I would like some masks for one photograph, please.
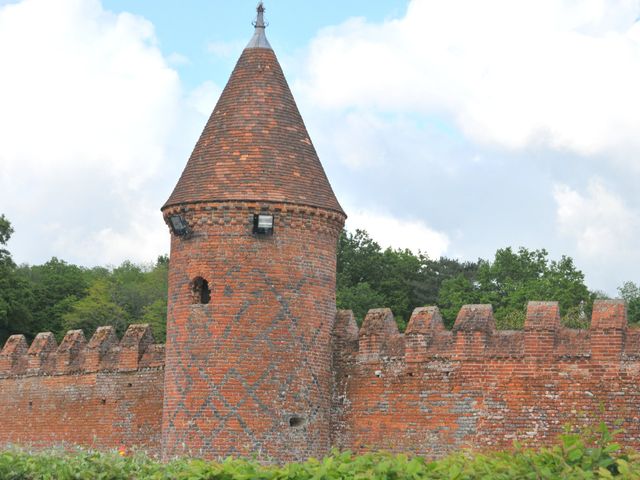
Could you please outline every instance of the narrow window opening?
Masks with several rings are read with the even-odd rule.
[[[201,277],[197,277],[191,282],[192,298],[192,304],[207,304],[210,302],[211,292],[208,283],[208,281]]]
[[[293,416],[289,418],[289,426],[294,428],[303,426],[305,422],[303,417],[297,416]]]

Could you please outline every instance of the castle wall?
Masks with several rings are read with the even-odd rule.
[[[0,355],[0,417],[2,421],[0,432],[0,445],[18,444],[39,447],[50,447],[56,445],[73,445],[101,449],[121,448],[143,450],[152,454],[159,454],[160,445],[163,387],[164,345],[154,345],[149,327],[131,326],[120,342],[111,327],[101,327],[87,344],[81,331],[69,331],[58,348],[52,333],[39,334],[29,348],[23,335],[13,335],[7,342]]]
[[[465,447],[477,449],[510,447],[514,441],[535,445],[551,442],[562,431],[565,424],[584,425],[604,420],[613,428],[621,421],[623,443],[640,449],[640,385],[640,330],[627,328],[625,306],[619,301],[596,302],[590,330],[571,330],[560,327],[557,303],[530,302],[524,331],[495,331],[491,306],[465,306],[460,313],[453,331],[445,331],[438,310],[432,307],[416,309],[404,335],[399,334],[390,311],[386,309],[370,310],[359,333],[349,312],[339,312],[334,338],[334,371],[336,388],[333,407],[334,445],[358,452],[383,449],[398,452],[411,452],[432,457]]]
[[[277,403],[283,391],[310,406],[309,399],[331,399],[331,411],[317,418],[330,445],[359,452],[381,449],[436,457],[461,448],[486,449],[510,447],[515,440],[533,446],[553,441],[566,425],[591,425],[603,419],[611,428],[622,428],[621,442],[640,449],[640,329],[628,327],[624,302],[600,301],[595,303],[590,330],[573,330],[560,327],[557,303],[530,302],[524,331],[496,331],[490,305],[463,306],[452,331],[445,330],[436,307],[416,308],[404,335],[399,333],[389,309],[371,310],[359,331],[350,312],[339,311],[333,328],[331,365],[319,362],[311,350],[307,362],[315,362],[334,381],[318,376],[318,397],[312,397],[302,385],[292,381],[285,390],[276,383],[292,377],[292,369],[309,368],[308,363],[295,361],[290,345],[272,337],[269,344],[283,359],[276,367],[253,355],[266,355],[253,331],[235,353],[224,353],[228,363],[206,370],[222,378],[253,378],[253,382],[224,380],[209,389],[192,381],[191,385],[209,396],[208,404],[214,405],[217,391],[229,406],[228,417],[219,434],[232,448],[242,449],[233,419],[258,433],[264,405],[287,429],[283,435],[274,430],[264,436],[285,449],[284,442],[298,435],[303,443],[307,426],[291,427],[289,404]],[[80,331],[70,331],[58,347],[51,333],[39,334],[29,347],[22,335],[11,336],[0,353],[0,445],[25,444],[43,447],[64,444],[103,449],[117,448],[136,449],[160,455],[163,406],[164,346],[154,344],[148,326],[131,326],[120,342],[111,327],[101,327],[88,343]],[[325,447],[310,442],[304,455],[319,456],[326,453]],[[222,330],[215,333],[222,338],[230,323],[212,322]],[[190,422],[199,422],[198,412],[188,412]],[[257,416],[244,409],[255,401]]]

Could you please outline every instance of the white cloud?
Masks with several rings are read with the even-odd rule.
[[[584,1],[530,0],[526,1],[490,0],[479,2],[472,0],[413,0],[403,18],[374,25],[358,18],[321,31],[310,46],[306,77],[297,87],[318,106],[340,109],[363,108],[393,112],[408,111],[449,116],[471,138],[479,142],[500,145],[509,149],[541,144],[586,155],[607,153],[635,168],[640,168],[629,152],[640,152],[640,43],[640,24],[634,23],[640,11],[636,0],[594,0]]]
[[[220,58],[233,59],[237,58],[244,47],[246,45],[240,41],[227,42],[225,41],[214,41],[207,44],[207,51],[213,55]]]
[[[0,129],[3,133],[1,157],[4,175],[16,175],[27,167],[45,173],[73,167],[80,162],[110,176],[115,174],[132,187],[152,175],[162,157],[162,147],[156,140],[170,131],[180,92],[177,74],[167,66],[156,46],[152,25],[144,19],[127,14],[113,15],[103,10],[98,1],[56,0],[26,0],[21,3],[4,7],[0,11],[0,64],[4,67],[0,81]]]
[[[587,186],[586,193],[581,193],[563,184],[555,185],[554,196],[557,206],[557,223],[561,234],[567,236],[575,241],[578,253],[583,256],[592,259],[606,259],[611,262],[628,262],[640,256],[637,251],[637,240],[640,235],[640,215],[627,205],[621,197],[608,189],[600,179],[592,179]]]
[[[186,56],[177,52],[174,52],[167,56],[167,61],[170,65],[177,66],[175,67],[180,66],[191,65],[191,60]]]
[[[320,33],[309,50],[304,68],[284,68],[306,73],[300,82],[289,76],[316,147],[341,201],[364,208],[347,208],[349,228],[366,228],[382,245],[426,251],[431,257],[461,252],[469,258],[486,257],[504,245],[534,244],[557,252],[560,239],[553,235],[552,222],[556,207],[548,186],[557,181],[558,228],[573,247],[559,251],[570,255],[596,279],[592,287],[613,289],[627,279],[634,279],[633,267],[640,262],[632,241],[639,236],[636,191],[638,143],[638,60],[640,28],[630,26],[638,5],[590,0],[582,2],[482,2],[413,0],[405,18],[376,25],[358,19]],[[191,92],[184,92],[174,67],[185,60],[174,54],[162,57],[152,24],[139,16],[106,12],[98,0],[24,0],[0,6],[0,207],[17,229],[9,247],[17,261],[43,262],[53,255],[87,265],[117,263],[122,260],[149,261],[168,250],[168,235],[158,210],[169,194],[221,90],[217,84],[205,82]],[[545,148],[515,153],[492,145],[518,148],[536,142],[581,153],[606,153],[598,157],[549,153]],[[245,43],[212,46],[224,71]],[[594,166],[609,183],[583,190],[568,188],[564,183],[581,184]],[[626,153],[628,169],[613,170],[597,162]]]
[[[206,81],[191,91],[187,100],[188,105],[203,116],[208,117],[211,113],[222,91],[220,87],[211,81]]]
[[[158,222],[158,209],[145,207],[135,211],[125,226],[126,230],[120,231],[111,226],[106,227],[88,237],[81,245],[83,255],[81,259],[82,263],[87,264],[93,263],[95,258],[100,258],[102,264],[117,265],[125,259],[136,259],[140,261],[147,261],[154,260],[159,254],[169,253],[169,234],[166,225],[162,222]]]
[[[572,251],[576,264],[585,272],[588,285],[592,288],[605,291],[611,295],[616,295],[616,288],[630,280],[637,281],[640,261],[640,253],[637,240],[640,236],[640,212],[638,206],[600,179],[592,178],[583,192],[562,184],[556,185],[554,192],[556,204],[556,222],[560,234],[574,244]]]
[[[449,240],[446,234],[436,231],[427,226],[422,220],[414,219],[401,219],[384,213],[366,210],[349,209],[349,216],[345,227],[350,231],[361,229],[367,231],[371,237],[384,248],[388,247],[406,249],[410,249],[415,253],[422,252],[428,254],[430,258],[438,258],[446,252],[449,244]]]
[[[158,209],[172,185],[156,188],[159,179],[168,169],[170,150],[176,148],[176,131],[184,136],[187,121],[179,77],[158,49],[153,25],[143,18],[126,13],[114,14],[104,10],[98,0],[25,0],[0,7],[0,133],[0,207],[17,228],[10,248],[17,260],[42,261],[53,255],[72,261],[88,264],[117,263],[125,259],[150,260],[167,251],[166,232]]]

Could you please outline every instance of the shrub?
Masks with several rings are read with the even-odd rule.
[[[348,479],[393,480],[443,479],[451,480],[484,479],[608,479],[613,478],[640,479],[640,454],[626,451],[613,441],[613,435],[602,422],[596,427],[577,433],[566,432],[555,445],[534,450],[515,446],[514,451],[481,453],[460,452],[436,461],[427,461],[419,457],[374,453],[356,456],[349,452],[335,452],[322,460],[311,459],[303,463],[294,463],[283,466],[264,466],[252,461],[231,459],[218,463],[196,460],[179,460],[163,464],[141,454],[123,457],[119,452],[103,453],[84,451],[65,452],[59,449],[35,453],[20,449],[10,449],[0,454],[0,478],[4,480],[78,480],[91,479],[128,480],[132,479],[221,480],[315,480]]]

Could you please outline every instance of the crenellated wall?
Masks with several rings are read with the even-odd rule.
[[[464,447],[479,449],[510,447],[514,440],[534,445],[552,441],[565,424],[582,425],[603,419],[612,426],[621,420],[623,443],[640,449],[640,329],[627,327],[626,306],[622,301],[596,301],[589,330],[573,330],[560,327],[558,303],[548,302],[529,302],[524,331],[497,331],[490,305],[469,305],[462,308],[451,332],[445,329],[437,307],[416,308],[404,334],[399,333],[390,309],[371,309],[359,330],[350,311],[339,311],[333,328],[332,347],[333,387],[330,432],[332,446],[357,452],[380,449],[407,452],[433,457]],[[149,326],[133,325],[119,341],[112,327],[101,327],[87,343],[81,331],[70,331],[58,347],[52,334],[40,333],[29,347],[22,335],[11,336],[0,353],[0,446],[13,443],[40,446],[74,444],[101,449],[126,447],[159,455],[164,381],[164,346],[154,344]]]
[[[41,446],[68,444],[103,449],[120,448],[139,449],[155,453],[159,451],[161,428],[164,366],[164,345],[154,344],[151,331],[147,325],[132,325],[119,342],[113,327],[100,327],[88,343],[80,330],[69,331],[58,347],[52,333],[39,333],[29,347],[23,335],[10,336],[0,354],[0,416],[2,423],[0,430],[0,445],[15,444]]]
[[[627,328],[626,307],[622,301],[596,301],[589,330],[573,330],[561,327],[558,304],[550,302],[529,302],[524,331],[496,331],[491,305],[470,305],[462,307],[452,332],[446,330],[436,307],[419,308],[414,311],[405,334],[399,334],[390,309],[370,310],[359,332],[350,311],[339,312],[334,333],[334,359],[335,390],[333,400],[333,445],[357,451],[381,449],[439,456],[462,447],[481,448],[509,447],[516,440],[537,445],[553,440],[565,424],[582,425],[603,419],[611,425],[621,420],[625,444],[640,447],[640,330]]]

